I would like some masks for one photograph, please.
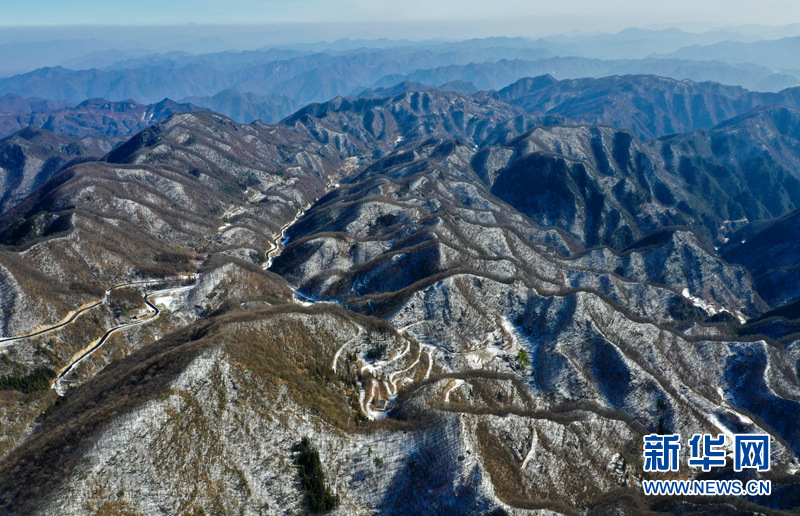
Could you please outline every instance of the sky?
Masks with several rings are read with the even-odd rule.
[[[800,0],[658,0],[410,0],[132,0],[0,0],[0,77],[21,73],[45,66],[88,67],[105,65],[118,60],[161,52],[183,51],[195,54],[233,50],[252,50],[274,46],[337,41],[341,39],[459,40],[497,36],[519,36],[534,39],[559,35],[570,36],[619,32],[626,28],[657,29],[677,28],[696,33],[716,31],[714,37],[723,40],[775,39],[787,36],[800,36]],[[99,61],[85,62],[84,56],[100,54]]]
[[[632,26],[647,28],[678,26],[699,30],[723,26],[750,24],[781,25],[800,22],[800,2],[795,0],[661,0],[656,2],[644,0],[407,0],[402,2],[383,0],[143,0],[80,0],[72,3],[62,0],[0,0],[0,26],[106,25],[255,24],[321,24],[354,26],[375,25],[388,28],[399,25],[416,26],[421,37],[431,37],[437,31],[451,34],[455,29],[499,35],[541,36],[559,32],[580,31],[599,32],[620,30]]]

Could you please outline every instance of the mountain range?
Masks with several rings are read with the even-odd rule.
[[[278,121],[311,102],[322,102],[338,96],[353,96],[367,89],[388,88],[405,81],[440,87],[447,84],[467,84],[476,90],[498,90],[522,78],[548,74],[561,79],[646,74],[698,82],[711,81],[762,91],[780,91],[800,84],[800,72],[785,59],[784,66],[776,66],[769,56],[791,54],[792,38],[753,42],[751,35],[723,31],[701,34],[672,31],[630,31],[612,34],[534,40],[522,38],[491,38],[462,41],[375,41],[344,40],[328,44],[269,47],[244,51],[225,51],[196,54],[172,51],[150,54],[138,47],[127,52],[110,49],[80,59],[78,50],[94,40],[77,40],[77,56],[0,79],[0,93],[42,98],[75,104],[91,98],[152,104],[167,98],[199,105],[246,123],[259,119],[267,123]],[[695,45],[741,45],[744,50],[737,56],[718,56],[711,51],[692,53]],[[68,40],[50,43],[62,46],[67,54]],[[9,49],[9,62],[20,52]]]
[[[433,89],[428,81],[375,84],[390,71],[382,51],[325,60],[354,90],[365,74],[376,79],[349,96],[338,96],[312,70],[298,83],[290,75],[315,55],[287,59],[267,77],[294,97],[267,97],[284,108],[304,105],[277,123],[246,123],[196,107],[212,101],[244,114],[264,99],[234,92],[154,105],[94,100],[74,104],[3,97],[28,124],[0,142],[3,202],[0,214],[0,506],[6,514],[111,513],[268,513],[310,510],[318,496],[353,513],[751,514],[800,508],[800,430],[800,354],[796,238],[800,191],[800,113],[795,89],[765,94],[734,86],[645,75],[558,80],[551,75],[526,77],[488,92],[474,79]],[[652,433],[767,433],[771,439],[771,471],[764,473],[718,470],[719,478],[770,479],[771,497],[645,497],[641,481],[656,478],[706,478],[694,471],[660,475],[643,470],[642,436]],[[49,96],[56,77],[64,89],[90,75],[102,82],[115,73],[50,70],[1,84],[38,80],[30,95]],[[305,487],[299,471],[309,446],[316,448],[321,493]],[[317,94],[329,100],[305,104]]]

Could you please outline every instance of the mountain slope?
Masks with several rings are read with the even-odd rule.
[[[0,199],[0,214],[2,214],[43,184],[61,170],[77,163],[102,157],[111,148],[113,140],[104,137],[90,136],[79,140],[55,134],[34,126],[30,126],[0,140],[0,189],[3,193]]]
[[[661,139],[648,144],[662,166],[681,182],[682,189],[706,200],[711,206],[709,213],[721,230],[737,229],[744,223],[778,217],[800,206],[800,111],[780,106],[771,106],[753,110],[710,129]]]
[[[39,103],[32,99],[27,102],[28,108],[23,110],[16,108],[7,112],[0,111],[0,137],[14,133],[29,125],[34,125],[61,135],[79,139],[89,136],[106,136],[116,138],[126,138],[140,131],[149,125],[163,120],[173,113],[192,111],[200,109],[190,104],[180,104],[168,99],[149,105],[141,105],[131,100],[112,102],[99,98],[91,98],[75,106],[61,107],[55,102]]]
[[[668,54],[672,57],[687,59],[697,59],[711,61],[725,61],[733,63],[757,63],[783,70],[795,70],[800,68],[800,62],[797,58],[797,52],[800,47],[800,37],[784,37],[786,38],[747,42],[739,41],[729,41],[707,45],[691,45]]]
[[[800,244],[800,234],[799,230],[800,212],[796,210],[784,216],[770,221],[748,225],[731,237],[731,241],[721,249],[721,254],[727,261],[744,265],[752,275],[761,295],[774,308],[800,299],[800,263],[798,252]]]
[[[267,123],[277,122],[296,110],[297,106],[289,97],[276,95],[263,96],[250,93],[242,93],[230,89],[226,89],[210,97],[189,97],[183,100],[184,103],[189,103],[229,117],[240,123],[249,123],[256,120],[260,120]]]
[[[303,129],[316,139],[346,138],[356,146],[346,151],[352,154],[369,155],[374,158],[400,147],[416,144],[431,138],[457,139],[479,145],[487,141],[506,140],[537,125],[563,122],[564,118],[553,116],[527,115],[521,110],[502,102],[478,99],[471,96],[434,90],[411,91],[400,91],[395,95],[353,99],[337,98],[324,104],[311,104],[283,120],[281,124]]]
[[[548,75],[522,79],[496,92],[495,97],[524,108],[528,112],[538,111],[555,114],[597,125],[607,125],[632,130],[642,141],[670,134],[712,127],[728,119],[760,106],[780,104],[800,109],[800,88],[790,88],[777,93],[751,92],[743,88],[711,82],[697,82],[646,75],[625,75],[593,79],[589,78],[559,81]]]

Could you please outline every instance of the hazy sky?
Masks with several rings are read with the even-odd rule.
[[[73,2],[62,0],[0,0],[0,26],[67,25],[71,24],[160,25],[192,23],[203,24],[219,24],[352,23],[375,22],[379,24],[405,22],[424,22],[432,31],[437,28],[451,31],[456,27],[468,30],[482,30],[483,34],[535,36],[575,30],[586,31],[610,31],[632,26],[654,28],[678,25],[699,30],[728,25],[756,24],[781,25],[800,22],[800,2],[793,0],[661,0],[456,0],[348,0],[342,1],[316,0],[80,0]]]

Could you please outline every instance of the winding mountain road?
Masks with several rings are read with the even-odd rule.
[[[274,258],[277,257],[288,242],[288,238],[286,233],[291,226],[304,214],[308,207],[308,206],[298,211],[293,220],[286,223],[281,229],[279,233],[270,244],[272,247],[265,252],[267,260],[263,267],[265,270],[269,269],[272,265]]]
[[[288,242],[287,232],[289,228],[297,222],[314,203],[313,202],[306,205],[300,209],[292,220],[283,225],[278,235],[274,237],[272,242],[270,242],[271,248],[265,251],[266,263],[262,266],[265,270],[270,268],[274,260],[281,252]],[[325,187],[322,196],[339,186],[339,183],[334,183],[334,179],[329,177],[328,182]],[[319,201],[318,197],[314,202]]]
[[[79,363],[87,358],[104,345],[110,336],[116,332],[134,326],[146,324],[155,320],[160,314],[160,310],[148,300],[149,292],[143,296],[145,303],[151,316],[124,323],[108,329],[100,338],[92,342],[84,349],[73,355],[69,362],[57,372],[57,377],[50,386],[62,395],[65,388],[65,378]],[[105,302],[112,291],[116,289],[137,285],[145,285],[164,282],[177,278],[161,278],[159,279],[120,283],[107,288],[104,297],[98,300],[90,302],[71,312],[63,319],[57,323],[29,333],[0,339],[0,350],[6,347],[12,342],[30,338],[60,329],[72,323],[83,314]]]
[[[122,324],[110,329],[99,339],[91,344],[85,349],[75,355],[68,365],[60,370],[57,377],[52,386],[59,394],[63,394],[65,377],[82,361],[90,356],[101,347],[114,332],[134,326],[146,324],[158,318],[160,311],[157,307],[148,300],[149,294],[145,294],[144,299],[152,316],[145,319],[137,319],[136,321]]]
[[[133,285],[137,285],[157,283],[165,281],[163,278],[158,280],[149,280],[123,283],[112,286],[106,289],[104,297],[100,299],[84,305],[78,309],[72,312],[59,322],[55,324],[26,334],[2,338],[0,338],[0,343],[6,343],[38,336],[64,327],[73,322],[80,316],[87,311],[97,307],[105,301],[112,290]],[[0,346],[0,350],[7,346]]]

